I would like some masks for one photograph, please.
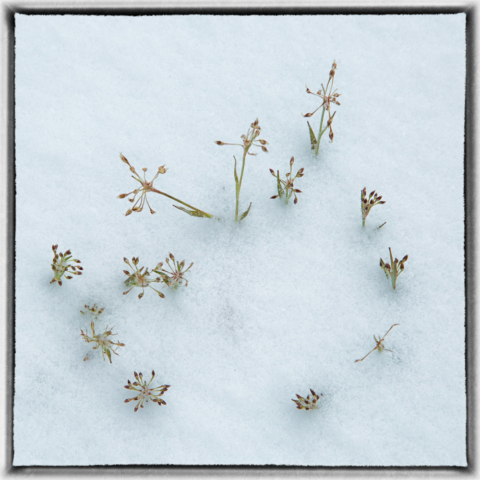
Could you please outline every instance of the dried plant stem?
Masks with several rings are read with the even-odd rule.
[[[238,181],[238,179],[236,171],[236,159],[234,156],[235,160],[235,176],[237,181],[236,182],[236,204],[235,217],[235,221],[238,221],[239,201],[240,192],[242,183],[245,165],[246,156],[250,147],[248,145],[244,151],[242,162],[242,166],[240,178]]]
[[[322,130],[324,117],[325,112],[325,108],[323,108],[320,125],[317,144],[315,151],[315,155],[318,156],[320,143],[321,139],[323,135],[327,129],[327,127],[324,127],[326,128]],[[333,87],[333,82],[332,85]],[[328,83],[327,86],[328,88]]]
[[[163,195],[179,203],[184,205],[189,208],[200,213],[209,218],[216,218],[213,214],[209,214],[178,199],[164,192],[158,190],[152,187],[149,191]]]
[[[242,143],[238,144],[226,143],[222,141],[215,141],[216,144],[221,146],[228,145],[240,146],[243,150],[243,154],[241,174],[240,175],[240,180],[237,173],[237,161],[235,155],[234,158],[235,161],[234,166],[234,175],[236,191],[236,200],[235,221],[240,222],[248,215],[252,204],[251,202],[246,211],[239,217],[239,200],[245,165],[246,158],[247,154],[254,156],[258,154],[254,153],[250,153],[249,150],[252,145],[259,148],[264,152],[268,152],[266,145],[269,143],[265,140],[256,138],[260,135],[261,128],[259,124],[258,117],[250,126],[246,135],[241,135]]]
[[[323,129],[322,130],[323,125],[324,115],[327,108],[326,107],[328,106],[324,106],[322,110],[322,113],[318,137],[317,145],[315,151],[315,155],[318,156],[320,143],[322,137],[328,127],[328,125]],[[331,80],[330,92],[328,93],[328,97],[330,97],[331,93],[332,93],[334,80],[334,76],[330,76],[329,80],[327,84],[326,88],[324,88],[322,83],[322,88],[325,96],[327,96],[327,91]]]

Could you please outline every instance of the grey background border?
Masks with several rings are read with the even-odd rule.
[[[478,258],[475,239],[476,227],[480,216],[477,201],[477,178],[475,125],[478,129],[476,102],[478,89],[478,30],[479,8],[476,2],[395,1],[390,3],[359,1],[262,1],[261,5],[253,1],[140,1],[136,2],[104,1],[82,1],[60,2],[28,1],[8,2],[1,0],[0,47],[2,61],[1,78],[1,111],[2,135],[0,165],[3,197],[0,203],[1,227],[0,245],[2,250],[0,260],[3,274],[0,278],[0,288],[2,303],[0,314],[1,335],[3,347],[1,355],[0,380],[5,389],[0,396],[2,437],[0,452],[2,477],[40,476],[49,478],[73,475],[78,478],[97,476],[116,476],[213,477],[266,477],[281,478],[330,476],[341,477],[392,477],[401,476],[418,478],[432,476],[445,478],[477,475],[478,443],[476,437],[477,413],[477,329],[475,323],[477,308],[477,276]],[[15,218],[14,69],[14,14],[114,14],[139,15],[191,13],[242,14],[414,14],[460,13],[467,14],[467,59],[465,153],[465,203],[466,291],[467,295],[466,310],[467,426],[467,468],[377,467],[278,467],[272,466],[192,467],[155,466],[55,467],[12,467],[13,453],[13,385],[14,353]]]

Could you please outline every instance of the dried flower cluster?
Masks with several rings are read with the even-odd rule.
[[[355,363],[362,361],[370,355],[373,351],[377,350],[380,352],[385,351],[383,350],[388,351],[393,353],[393,351],[385,348],[383,344],[385,338],[388,334],[393,328],[393,327],[398,325],[400,324],[395,324],[390,327],[390,328],[382,338],[377,339],[375,335],[374,334],[374,339],[376,343],[376,345],[374,349],[373,349],[366,355],[361,359],[356,360]]]
[[[306,89],[307,93],[319,97],[322,101],[321,105],[313,112],[302,115],[307,118],[312,116],[321,108],[323,109],[317,138],[314,133],[309,122],[307,121],[309,129],[311,145],[312,150],[315,150],[315,155],[318,155],[321,138],[328,128],[329,130],[329,137],[332,143],[335,136],[332,127],[333,119],[336,113],[331,114],[331,104],[340,105],[338,98],[341,94],[337,93],[333,89],[334,79],[337,67],[336,61],[334,61],[329,75],[329,79],[325,88],[323,84],[321,84],[321,88],[317,93],[313,93],[307,86]],[[327,126],[323,127],[325,112],[328,112]]]
[[[278,169],[276,176],[274,171],[270,169],[271,174],[277,179],[277,189],[278,195],[272,196],[271,199],[275,199],[278,198],[283,199],[287,205],[293,194],[295,198],[294,203],[295,204],[299,201],[295,193],[302,193],[302,191],[294,188],[294,182],[296,178],[300,178],[304,176],[304,168],[301,168],[293,178],[292,175],[292,171],[294,160],[293,155],[290,161],[290,172],[286,174],[286,180],[280,179],[279,173]]]
[[[114,342],[109,339],[110,336],[117,335],[112,333],[113,327],[109,331],[107,326],[104,333],[99,334],[95,334],[95,328],[93,319],[91,323],[92,336],[89,336],[81,330],[81,335],[87,343],[96,343],[92,350],[101,349],[102,356],[105,361],[106,354],[111,364],[111,353],[117,355],[116,350],[120,347],[126,346],[120,342]],[[88,356],[84,358],[86,361],[89,357]]]
[[[370,193],[367,200],[366,187],[361,191],[361,205],[362,217],[363,227],[365,227],[365,222],[368,215],[373,207],[379,204],[385,204],[387,201],[381,201],[382,197],[377,194],[375,190]]]
[[[317,395],[311,388],[310,391],[312,395],[312,396],[308,395],[306,399],[296,394],[296,396],[298,400],[292,399],[292,401],[298,406],[295,408],[300,409],[312,410],[320,408],[318,404],[317,406],[318,399],[319,401],[320,396],[323,396],[323,394]]]
[[[169,253],[169,259],[168,256],[165,260],[168,266],[169,270],[162,268],[164,263],[159,263],[154,270],[160,277],[167,286],[172,288],[176,288],[184,282],[185,282],[185,286],[188,286],[188,281],[184,277],[185,273],[193,266],[193,261],[186,270],[184,270],[185,264],[185,259],[181,262],[176,262],[174,257],[172,253]],[[170,258],[172,261],[173,265],[170,265]]]
[[[89,307],[88,305],[85,305],[86,311],[80,311],[81,314],[84,315],[90,316],[94,321],[98,320],[99,316],[102,314],[105,309],[106,308],[99,308],[95,303],[93,307]]]
[[[380,267],[385,271],[386,277],[391,279],[392,284],[394,291],[396,288],[396,284],[398,276],[404,271],[404,265],[408,258],[408,254],[399,262],[397,258],[393,259],[391,248],[389,248],[390,256],[390,260],[391,264],[387,263],[384,263],[383,259],[380,259]]]
[[[54,277],[50,283],[57,282],[62,287],[62,278],[64,275],[66,279],[72,279],[73,277],[65,274],[78,275],[82,275],[81,269],[82,270],[84,269],[80,266],[74,265],[74,263],[82,263],[77,259],[72,259],[71,252],[72,251],[68,250],[64,253],[57,253],[58,245],[59,244],[51,246],[54,253],[53,262],[51,266],[54,273]]]
[[[183,211],[192,216],[210,218],[215,218],[214,216],[192,206],[172,196],[153,187],[153,182],[155,181],[159,174],[165,174],[167,170],[164,165],[159,167],[156,174],[151,181],[146,181],[145,174],[148,168],[143,168],[144,175],[143,180],[126,158],[126,157],[121,154],[120,155],[121,160],[129,166],[132,173],[133,173],[132,178],[141,184],[140,186],[131,192],[125,194],[121,194],[118,198],[122,199],[131,196],[128,200],[133,204],[132,208],[128,209],[125,215],[127,216],[134,212],[140,212],[144,209],[145,202],[148,206],[151,214],[157,213],[151,208],[147,198],[147,193],[151,192],[163,195],[189,208],[188,209],[174,205],[174,207]]]
[[[128,403],[132,401],[138,401],[138,402],[133,412],[137,412],[138,408],[144,408],[143,404],[150,400],[160,406],[167,404],[164,400],[160,398],[168,389],[171,385],[164,385],[154,388],[150,388],[150,385],[156,373],[152,369],[152,376],[148,384],[144,381],[142,373],[134,373],[136,380],[133,384],[128,379],[128,384],[124,388],[138,392],[140,392],[135,397],[125,400],[124,403]]]
[[[268,142],[262,139],[258,139],[261,129],[258,118],[251,124],[246,136],[245,134],[241,135],[242,140],[242,144],[234,144],[218,141],[214,142],[219,146],[230,145],[240,146],[243,150],[242,168],[239,178],[237,172],[237,161],[235,155],[234,158],[235,162],[234,169],[234,174],[236,190],[236,202],[235,221],[241,221],[247,216],[250,210],[252,203],[251,203],[246,211],[242,214],[240,218],[238,213],[239,209],[239,199],[243,178],[245,166],[245,162],[247,154],[253,156],[258,154],[249,152],[249,151],[252,146],[261,148],[261,151],[268,152],[267,146]]]
[[[164,294],[154,288],[149,284],[154,283],[159,283],[161,280],[160,276],[153,279],[146,278],[150,276],[151,272],[148,271],[148,268],[142,267],[138,269],[139,257],[133,257],[132,259],[133,267],[128,260],[124,256],[124,262],[132,269],[132,273],[124,269],[124,273],[128,276],[124,283],[129,290],[123,292],[124,295],[128,294],[133,288],[137,287],[142,289],[142,292],[137,296],[140,300],[144,295],[144,290],[147,286],[152,289],[162,298],[164,298]],[[159,263],[154,270],[158,268],[163,264]]]

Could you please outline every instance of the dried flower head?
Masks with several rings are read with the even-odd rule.
[[[284,199],[287,205],[293,194],[295,198],[294,203],[295,204],[299,201],[295,193],[302,193],[302,191],[294,188],[294,182],[296,178],[300,178],[304,176],[304,168],[300,168],[294,178],[292,175],[292,171],[294,160],[293,155],[290,162],[290,172],[286,174],[286,180],[281,180],[279,176],[279,172],[277,169],[277,175],[271,168],[270,170],[271,174],[277,179],[277,187],[278,195],[272,196],[271,199],[279,198]]]
[[[86,305],[85,306],[86,311],[80,311],[81,314],[84,315],[90,316],[94,321],[98,320],[99,316],[102,314],[105,309],[106,308],[99,308],[95,303],[93,307],[88,307],[90,306]]]
[[[100,334],[95,334],[95,328],[93,320],[91,322],[92,337],[89,336],[81,330],[81,335],[88,344],[92,342],[96,344],[92,350],[101,349],[102,356],[105,361],[106,354],[111,364],[111,353],[118,355],[116,351],[118,347],[122,347],[126,346],[123,343],[111,341],[108,337],[115,335],[112,331],[114,327],[109,331],[107,326],[104,333]],[[88,354],[85,360],[89,358]]]
[[[129,277],[124,282],[127,287],[131,287],[127,291],[123,292],[124,295],[128,294],[133,288],[138,287],[142,289],[142,292],[138,296],[139,299],[143,297],[145,287],[149,287],[155,291],[162,298],[164,298],[164,294],[154,288],[149,284],[153,283],[157,283],[161,281],[161,277],[157,277],[153,279],[148,279],[151,273],[144,267],[138,269],[137,264],[138,266],[139,258],[134,256],[132,259],[133,267],[128,260],[124,256],[124,261],[132,270],[132,274],[126,270],[123,272]],[[163,264],[159,263],[156,268]]]
[[[388,351],[393,353],[393,351],[385,348],[383,343],[385,338],[388,334],[393,328],[393,327],[398,325],[400,324],[395,324],[390,327],[390,328],[382,338],[377,339],[375,335],[374,334],[374,339],[376,343],[376,347],[369,352],[366,356],[361,359],[356,360],[355,363],[362,361],[370,355],[373,351],[377,350],[380,352],[385,351],[383,350]]]
[[[377,194],[375,190],[371,192],[367,198],[366,186],[361,192],[361,205],[362,217],[363,227],[365,227],[365,222],[368,215],[373,207],[379,204],[385,204],[387,201],[381,201],[382,197]]]
[[[82,263],[77,259],[72,259],[71,252],[72,251],[68,250],[64,253],[57,253],[58,245],[53,245],[52,249],[54,253],[53,262],[51,266],[54,273],[54,277],[50,283],[57,282],[62,287],[62,278],[64,275],[66,279],[72,279],[73,277],[65,274],[82,275],[81,269],[82,271],[83,269],[81,266],[73,265],[73,263]]]
[[[401,261],[399,262],[397,258],[393,259],[391,249],[389,246],[390,258],[390,263],[384,263],[383,259],[380,259],[380,267],[385,271],[386,277],[391,279],[392,285],[394,290],[396,290],[396,282],[398,277],[404,270],[404,264],[408,259],[408,255],[405,255]]]
[[[138,408],[144,408],[143,403],[150,400],[160,406],[167,404],[164,400],[160,398],[168,389],[171,385],[164,385],[155,388],[151,388],[150,385],[156,373],[152,370],[152,377],[148,384],[144,381],[142,373],[134,373],[136,380],[133,384],[128,379],[128,385],[125,385],[124,388],[138,392],[138,395],[132,398],[124,400],[124,403],[128,403],[132,401],[138,401],[138,402],[133,412],[137,412]]]
[[[147,193],[155,190],[152,183],[155,181],[159,174],[165,174],[168,169],[163,166],[159,167],[156,174],[151,181],[147,181],[145,177],[146,168],[143,168],[144,175],[143,180],[126,158],[126,157],[121,154],[120,155],[121,160],[129,166],[132,173],[133,173],[132,178],[139,182],[140,186],[136,189],[128,193],[119,195],[121,199],[131,196],[128,200],[134,204],[131,209],[127,210],[125,215],[127,216],[134,212],[141,212],[146,202],[152,214],[156,213],[149,204],[147,198]]]
[[[334,61],[331,68],[327,85],[325,87],[321,83],[321,89],[316,93],[312,92],[307,86],[306,89],[307,93],[319,97],[322,101],[319,107],[313,112],[302,115],[306,118],[312,117],[320,108],[323,108],[318,135],[318,140],[315,135],[309,122],[307,121],[309,131],[312,150],[315,150],[315,154],[318,155],[320,142],[323,135],[329,128],[329,137],[332,143],[333,142],[334,136],[332,125],[334,117],[336,113],[331,114],[331,104],[340,105],[338,98],[341,94],[332,91],[337,65],[335,61]],[[325,112],[328,112],[328,117],[327,124],[324,128],[323,126]]]
[[[188,286],[188,281],[184,277],[185,273],[193,266],[193,261],[186,270],[184,270],[185,264],[185,259],[181,262],[176,261],[172,253],[169,253],[169,259],[167,256],[166,261],[169,270],[162,268],[164,263],[159,263],[154,270],[155,273],[159,274],[164,283],[168,286],[172,288],[176,288],[184,282],[185,282],[185,286]],[[172,260],[173,265],[170,264],[170,259]]]
[[[260,136],[261,129],[258,118],[250,125],[246,135],[241,135],[242,140],[242,144],[235,144],[227,143],[220,141],[216,141],[215,143],[220,146],[229,145],[234,145],[239,146],[243,149],[246,154],[253,155],[257,155],[254,153],[250,153],[249,150],[251,146],[260,147],[264,152],[268,152],[267,148],[264,146],[268,144],[267,140],[258,139],[259,134]]]
[[[258,139],[261,129],[258,118],[251,124],[246,136],[245,134],[241,135],[242,140],[242,144],[234,144],[218,141],[214,142],[219,146],[230,145],[240,146],[243,150],[242,169],[241,168],[240,178],[237,173],[237,161],[235,155],[234,158],[235,162],[234,169],[234,174],[236,190],[236,204],[235,221],[241,221],[248,215],[252,204],[251,203],[246,211],[239,217],[239,196],[240,194],[245,166],[245,162],[247,154],[253,156],[258,154],[248,152],[252,146],[260,148],[264,152],[268,152],[267,146],[268,142],[262,139]]]
[[[292,401],[296,403],[297,407],[295,408],[300,409],[312,410],[320,408],[318,404],[317,406],[318,399],[319,401],[320,396],[323,396],[323,394],[317,395],[311,388],[310,390],[312,396],[308,395],[306,399],[296,394],[296,396],[298,400],[292,399]]]
[[[120,155],[121,160],[129,166],[132,173],[133,173],[132,178],[140,183],[140,186],[136,189],[129,193],[119,195],[118,198],[122,199],[131,196],[128,200],[134,205],[126,211],[125,217],[134,212],[140,212],[144,209],[145,202],[148,206],[151,214],[157,213],[151,208],[147,198],[147,193],[151,192],[163,195],[189,208],[188,209],[174,205],[174,207],[192,216],[210,218],[217,218],[172,196],[153,187],[153,182],[155,181],[159,174],[165,174],[168,169],[164,165],[159,167],[156,174],[151,181],[147,181],[145,177],[146,168],[142,168],[144,175],[143,179],[130,164],[126,157],[121,154]]]

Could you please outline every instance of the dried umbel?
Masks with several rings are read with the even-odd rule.
[[[181,262],[176,261],[172,253],[169,253],[169,258],[167,257],[165,261],[168,266],[168,270],[165,268],[163,268],[163,263],[159,263],[155,269],[154,273],[158,274],[166,285],[172,288],[176,288],[181,285],[185,282],[185,286],[188,286],[188,281],[184,277],[185,273],[193,266],[193,261],[188,268],[184,270],[185,264],[185,259]],[[172,266],[170,263],[170,258],[172,261]]]
[[[375,190],[371,192],[367,199],[366,186],[361,192],[361,207],[363,227],[365,227],[365,222],[368,215],[373,207],[380,204],[384,204],[387,202],[382,200],[382,196],[378,196]]]
[[[157,213],[151,208],[147,198],[147,193],[151,192],[163,195],[189,208],[188,209],[174,205],[173,206],[178,209],[183,211],[192,216],[210,218],[217,218],[172,196],[153,187],[153,182],[155,181],[159,174],[165,174],[167,170],[164,165],[159,167],[156,174],[151,181],[146,181],[145,174],[148,168],[143,168],[144,175],[143,179],[136,171],[134,167],[130,165],[126,157],[121,154],[120,155],[121,160],[129,166],[132,173],[133,173],[132,178],[141,184],[140,186],[131,192],[125,194],[121,194],[118,198],[122,199],[131,196],[128,200],[134,205],[126,211],[125,217],[134,212],[140,212],[144,209],[145,202],[148,206],[151,214]]]
[[[275,199],[278,198],[283,199],[287,205],[293,194],[295,199],[294,204],[298,203],[298,199],[295,193],[302,193],[302,191],[294,188],[294,182],[296,178],[300,178],[304,176],[304,168],[300,168],[294,177],[292,175],[292,171],[294,160],[293,155],[290,162],[290,172],[286,174],[286,180],[280,179],[279,172],[277,169],[277,175],[271,168],[270,170],[271,174],[277,179],[277,187],[278,195],[272,196],[271,199]]]
[[[159,283],[161,280],[160,276],[153,279],[146,278],[152,274],[148,270],[148,268],[143,267],[139,269],[137,266],[139,261],[138,257],[133,257],[132,260],[133,267],[128,260],[124,256],[124,261],[132,270],[132,272],[129,272],[125,269],[124,272],[128,277],[124,283],[127,287],[131,287],[127,291],[123,292],[123,296],[124,295],[128,294],[133,288],[137,287],[142,289],[142,293],[138,295],[139,300],[143,297],[145,288],[148,287],[154,290],[161,298],[165,297],[163,293],[157,290],[151,286],[151,283]],[[163,264],[159,263],[154,270],[158,268]]]
[[[316,405],[319,399],[323,394],[318,395],[310,388],[311,395],[308,395],[306,399],[296,394],[297,400],[291,399],[297,405],[297,409],[313,410],[319,408],[319,405]]]
[[[57,253],[58,245],[53,245],[52,249],[54,253],[53,262],[51,266],[54,273],[54,277],[50,283],[57,282],[62,287],[62,278],[64,275],[66,279],[70,279],[74,278],[70,275],[82,275],[82,267],[74,264],[75,263],[82,263],[77,259],[72,259],[71,252],[72,251],[68,250],[64,253]]]
[[[331,114],[331,104],[340,105],[338,98],[341,94],[337,93],[333,89],[334,79],[337,67],[336,61],[334,61],[329,75],[329,79],[325,88],[323,84],[321,84],[321,88],[317,93],[311,92],[307,86],[306,89],[307,93],[319,97],[322,101],[321,105],[313,112],[302,115],[307,118],[313,116],[322,107],[322,113],[318,135],[317,138],[315,135],[309,122],[307,121],[309,129],[311,145],[312,150],[315,150],[315,155],[318,155],[321,138],[328,128],[329,130],[329,137],[332,144],[334,137],[332,126],[333,119],[336,113]],[[323,127],[325,112],[329,113],[328,114],[327,126]]]
[[[242,168],[239,178],[237,172],[237,161],[235,155],[234,158],[235,162],[234,167],[234,174],[236,190],[236,202],[235,221],[241,221],[247,216],[250,210],[252,203],[251,203],[246,211],[239,217],[239,197],[242,184],[245,166],[245,162],[247,154],[253,156],[258,154],[249,151],[252,146],[260,148],[264,152],[268,152],[267,146],[268,142],[262,139],[258,139],[261,129],[258,118],[251,125],[246,135],[245,134],[241,136],[242,140],[242,144],[237,144],[225,143],[221,141],[214,142],[219,146],[230,145],[240,146],[243,150]]]
[[[144,402],[148,402],[150,400],[160,406],[167,404],[164,400],[160,398],[168,389],[171,385],[164,385],[154,388],[150,387],[150,385],[155,376],[155,373],[152,369],[152,376],[148,384],[144,381],[142,373],[137,374],[135,371],[134,374],[136,381],[132,383],[128,379],[128,384],[124,386],[124,388],[138,392],[138,395],[132,398],[124,400],[124,403],[128,403],[132,401],[138,401],[138,402],[133,412],[137,412],[138,408],[144,408],[143,406]]]
[[[393,351],[385,348],[383,343],[385,338],[388,334],[393,328],[393,327],[398,325],[400,324],[395,324],[390,327],[390,328],[382,338],[377,339],[375,335],[374,334],[374,339],[376,343],[376,347],[373,349],[366,355],[361,359],[356,360],[354,363],[356,363],[362,361],[366,358],[373,352],[377,350],[380,352],[385,351],[383,350],[388,351],[393,353]]]
[[[102,314],[105,309],[106,308],[99,308],[95,303],[93,307],[88,307],[90,306],[86,305],[85,306],[86,311],[81,311],[79,312],[83,315],[90,316],[94,321],[98,320],[99,316]]]
[[[390,263],[384,263],[383,259],[380,259],[380,267],[385,271],[386,277],[391,279],[392,285],[394,290],[396,290],[396,284],[398,276],[404,271],[404,264],[408,259],[408,255],[405,255],[401,261],[399,262],[397,258],[393,259],[391,248],[389,248],[390,256]]]
[[[117,355],[116,350],[120,347],[126,346],[120,342],[114,342],[109,339],[110,336],[117,335],[112,333],[113,327],[109,331],[107,326],[104,333],[99,334],[95,334],[95,328],[93,320],[91,323],[92,336],[89,336],[81,330],[81,335],[87,343],[96,343],[92,350],[101,349],[102,356],[105,361],[105,354],[112,364],[111,353]],[[84,360],[86,360],[90,357],[87,355]]]

